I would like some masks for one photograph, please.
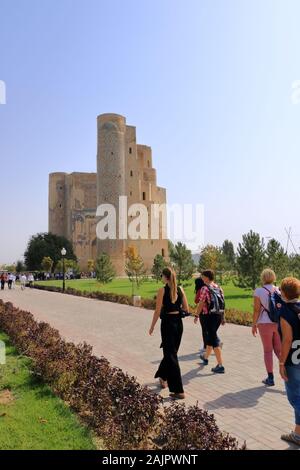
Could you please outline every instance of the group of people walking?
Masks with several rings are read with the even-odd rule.
[[[1,291],[5,289],[5,285],[7,282],[8,288],[9,289],[11,289],[15,287],[16,277],[13,273],[2,273],[0,276]]]
[[[15,288],[16,282],[17,281],[21,282],[20,283],[21,290],[25,290],[26,286],[33,287],[34,281],[34,276],[31,272],[27,275],[24,273],[17,275],[13,273],[8,273],[4,272],[0,274],[0,280],[1,290],[5,290],[5,285],[7,284],[9,290]]]
[[[266,387],[274,386],[273,353],[277,356],[279,363],[279,372],[284,381],[288,400],[293,408],[295,415],[295,428],[291,433],[282,435],[282,439],[300,445],[300,295],[300,281],[293,277],[284,278],[279,288],[275,287],[276,275],[271,269],[265,269],[261,276],[261,287],[254,290],[254,304],[252,333],[254,337],[259,333],[262,343],[267,377],[262,381]],[[179,349],[183,332],[183,317],[190,315],[187,298],[183,288],[177,285],[176,274],[172,268],[165,268],[162,273],[162,279],[164,286],[157,293],[156,306],[149,331],[151,336],[160,317],[161,321],[161,347],[163,351],[163,358],[155,375],[158,379],[162,388],[169,388],[170,398],[178,400],[185,398],[178,356]],[[210,356],[214,351],[217,363],[211,370],[215,374],[225,374],[222,353],[222,343],[218,335],[218,328],[225,323],[225,303],[223,290],[215,283],[213,270],[205,270],[195,282],[196,288],[196,294],[195,301],[197,305],[194,321],[195,324],[200,323],[202,329],[203,347],[199,354],[203,366],[208,365]]]

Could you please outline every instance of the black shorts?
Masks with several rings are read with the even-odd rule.
[[[222,315],[214,313],[209,313],[207,314],[203,314],[201,318],[202,318],[203,326],[205,328],[206,336],[206,345],[215,348],[219,346],[219,339],[217,335],[218,328],[220,327],[222,320]]]

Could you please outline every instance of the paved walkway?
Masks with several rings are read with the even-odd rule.
[[[260,383],[265,374],[262,349],[259,338],[253,338],[248,327],[227,324],[219,331],[224,343],[223,351],[226,375],[214,375],[209,371],[216,360],[213,356],[208,367],[201,366],[197,353],[200,341],[200,328],[188,317],[184,322],[184,334],[180,352],[180,361],[185,389],[187,394],[186,403],[191,404],[198,402],[200,406],[214,413],[220,428],[229,432],[241,441],[247,440],[248,449],[288,449],[293,447],[280,440],[280,433],[291,430],[293,422],[293,412],[287,401],[282,382],[276,371],[276,386],[268,389]],[[18,287],[16,290],[0,292],[0,298],[34,314],[36,318],[47,322],[59,330],[63,337],[76,343],[85,341],[93,346],[95,355],[102,355],[109,359],[113,365],[118,366],[132,375],[136,376],[139,381],[156,390],[157,385],[153,377],[161,358],[159,323],[152,338],[147,334],[153,313],[148,310],[117,304],[56,293],[28,289],[22,292]],[[167,397],[168,393],[165,389],[161,394]]]

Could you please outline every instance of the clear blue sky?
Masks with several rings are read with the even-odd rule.
[[[205,228],[206,242],[220,244],[227,237],[238,243],[242,234],[251,229],[285,241],[284,226],[292,226],[295,234],[300,234],[299,209],[300,105],[291,104],[292,83],[300,78],[300,2],[296,0],[72,0],[0,0],[0,79],[7,83],[7,105],[0,105],[0,147],[1,203],[0,263],[16,261],[24,251],[29,235],[47,230],[48,173],[54,171],[96,171],[96,116],[107,111],[126,115],[128,124],[137,125],[138,142],[151,145],[159,184],[168,188],[168,202],[204,202],[206,214]],[[296,246],[300,246],[300,238],[294,237]]]

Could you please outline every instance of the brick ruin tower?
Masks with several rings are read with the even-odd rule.
[[[151,270],[154,258],[158,253],[168,259],[168,241],[162,238],[162,226],[160,222],[159,239],[151,239],[151,220],[149,216],[148,226],[149,234],[149,239],[110,239],[102,240],[96,238],[96,228],[98,220],[96,216],[97,206],[104,204],[111,204],[115,207],[117,218],[117,236],[119,232],[119,196],[127,196],[128,208],[133,204],[142,203],[147,207],[150,216],[153,203],[162,204],[166,203],[166,189],[157,186],[156,171],[152,165],[152,152],[150,147],[136,143],[136,127],[126,125],[125,117],[115,114],[103,114],[97,117],[97,173],[51,173],[49,177],[49,231],[55,234],[64,236],[72,242],[82,271],[87,269],[88,260],[95,259],[100,253],[105,252],[109,254],[116,269],[117,275],[124,275],[125,251],[130,246],[134,246],[143,259],[147,270]],[[127,220],[129,224],[134,217],[129,216]]]

